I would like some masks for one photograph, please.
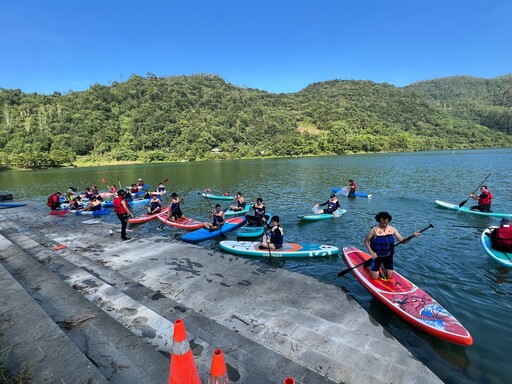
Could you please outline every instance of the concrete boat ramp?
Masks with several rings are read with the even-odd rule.
[[[168,239],[159,233],[152,237],[137,238],[135,233],[130,241],[122,242],[118,233],[119,225],[102,221],[87,225],[83,216],[53,217],[34,203],[24,207],[2,211],[0,219],[0,332],[3,344],[10,347],[9,369],[18,372],[26,365],[36,383],[166,383],[168,379],[174,320],[183,319],[196,364],[203,382],[207,380],[213,351],[220,347],[223,351],[231,382],[252,384],[281,383],[289,375],[299,383],[442,383],[439,379],[379,325],[352,299],[338,287],[320,282],[313,278],[278,268],[264,261],[237,257]]]

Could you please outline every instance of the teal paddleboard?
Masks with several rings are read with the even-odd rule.
[[[512,213],[487,212],[477,211],[471,210],[470,208],[464,207],[461,208],[457,205],[438,200],[435,200],[435,203],[440,206],[446,208],[462,212],[469,213],[482,216],[495,217],[512,217]]]
[[[512,253],[498,251],[492,247],[490,239],[490,233],[492,229],[497,227],[492,227],[485,229],[482,233],[480,237],[480,241],[484,249],[490,258],[494,261],[505,267],[512,268]]]
[[[228,200],[232,201],[235,200],[236,197],[234,196],[218,195],[206,193],[203,193],[202,196],[209,199],[216,200]]]
[[[304,220],[312,221],[316,221],[320,220],[329,219],[341,216],[342,215],[348,211],[344,209],[339,209],[331,214],[326,213],[318,214],[298,215],[298,217]]]
[[[259,249],[260,242],[230,241],[221,241],[219,244],[220,249],[228,253],[236,255],[256,257],[294,258],[301,258],[324,257],[339,254],[339,248],[335,246],[319,244],[317,244],[284,243],[282,248],[275,250],[270,250],[270,255],[268,249]]]

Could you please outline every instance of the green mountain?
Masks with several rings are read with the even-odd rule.
[[[124,83],[113,82],[109,87],[97,84],[82,92],[56,93],[52,95],[26,94],[18,90],[0,89],[0,165],[31,168],[66,165],[78,161],[139,161],[143,162],[277,156],[296,156],[358,152],[403,151],[493,147],[508,147],[512,145],[511,123],[490,124],[481,119],[481,110],[510,109],[510,77],[496,78],[483,98],[479,80],[449,84],[442,79],[418,83],[402,88],[365,81],[330,81],[312,84],[299,92],[290,94],[273,94],[259,90],[236,87],[213,75],[180,76],[162,78],[150,74],[146,77],[134,75]]]
[[[484,79],[464,76],[443,78],[414,83],[405,88],[427,97],[452,115],[508,134],[512,134],[512,74],[492,79]]]

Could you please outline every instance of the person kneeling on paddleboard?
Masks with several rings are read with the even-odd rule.
[[[512,218],[503,218],[500,222],[500,227],[493,229],[490,235],[490,238],[492,246],[495,249],[502,252],[508,253],[512,252]]]
[[[161,202],[157,195],[155,194],[154,193],[151,197],[151,201],[149,203],[148,210],[148,214],[153,214],[157,213],[161,211]]]
[[[60,199],[61,193],[60,191],[53,194],[49,197],[48,196],[47,204],[51,209],[52,210],[56,210],[60,209],[61,204]]]
[[[269,230],[270,228],[270,237],[266,232],[263,238],[261,244],[259,245],[259,249],[269,249],[273,250],[281,248],[283,246],[284,238],[284,232],[283,228],[279,223],[280,219],[279,216],[273,216],[270,223],[266,225]]]
[[[357,187],[357,185],[352,178],[348,182],[348,195],[354,195],[356,191]]]
[[[221,205],[216,203],[215,208],[211,213],[210,216],[213,217],[213,222],[204,222],[203,224],[204,228],[209,229],[207,230],[212,231],[218,229],[222,227],[225,221],[225,215],[223,211],[221,209]]]
[[[318,214],[326,213],[327,214],[332,214],[336,211],[341,208],[341,207],[338,200],[337,199],[335,193],[331,194],[329,200],[322,204],[315,204],[316,212]],[[323,205],[327,205],[327,208],[322,210],[317,208],[320,206],[325,206]]]
[[[372,259],[370,263],[364,265],[370,268],[370,276],[374,279],[379,279],[379,272],[382,266],[385,274],[384,279],[392,280],[393,276],[393,260],[395,239],[397,239],[404,244],[410,241],[410,239],[406,241],[396,228],[392,227],[389,223],[392,219],[392,216],[387,212],[379,212],[375,217],[375,219],[379,224],[371,228],[365,238],[365,244]],[[420,235],[420,233],[415,231],[414,236],[416,237]]]
[[[491,209],[491,205],[493,197],[492,193],[488,190],[486,185],[482,185],[480,188],[481,193],[478,197],[476,194],[472,193],[470,197],[478,201],[478,204],[469,208],[472,210],[484,212],[492,212]]]

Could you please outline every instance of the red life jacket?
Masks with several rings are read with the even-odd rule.
[[[491,234],[491,239],[492,247],[500,251],[505,252],[512,252],[512,225],[504,225],[496,229],[495,228]]]
[[[55,202],[56,204],[59,200],[59,196],[56,194],[54,194],[50,196],[47,201],[47,205],[50,207],[52,207]]]
[[[479,198],[478,203],[481,204],[491,204],[492,200],[493,197],[491,192],[489,191],[487,191],[485,192],[487,196],[482,198]]]
[[[124,197],[118,196],[113,200],[114,210],[116,214],[125,214],[129,213],[127,211],[121,203],[124,199]]]

